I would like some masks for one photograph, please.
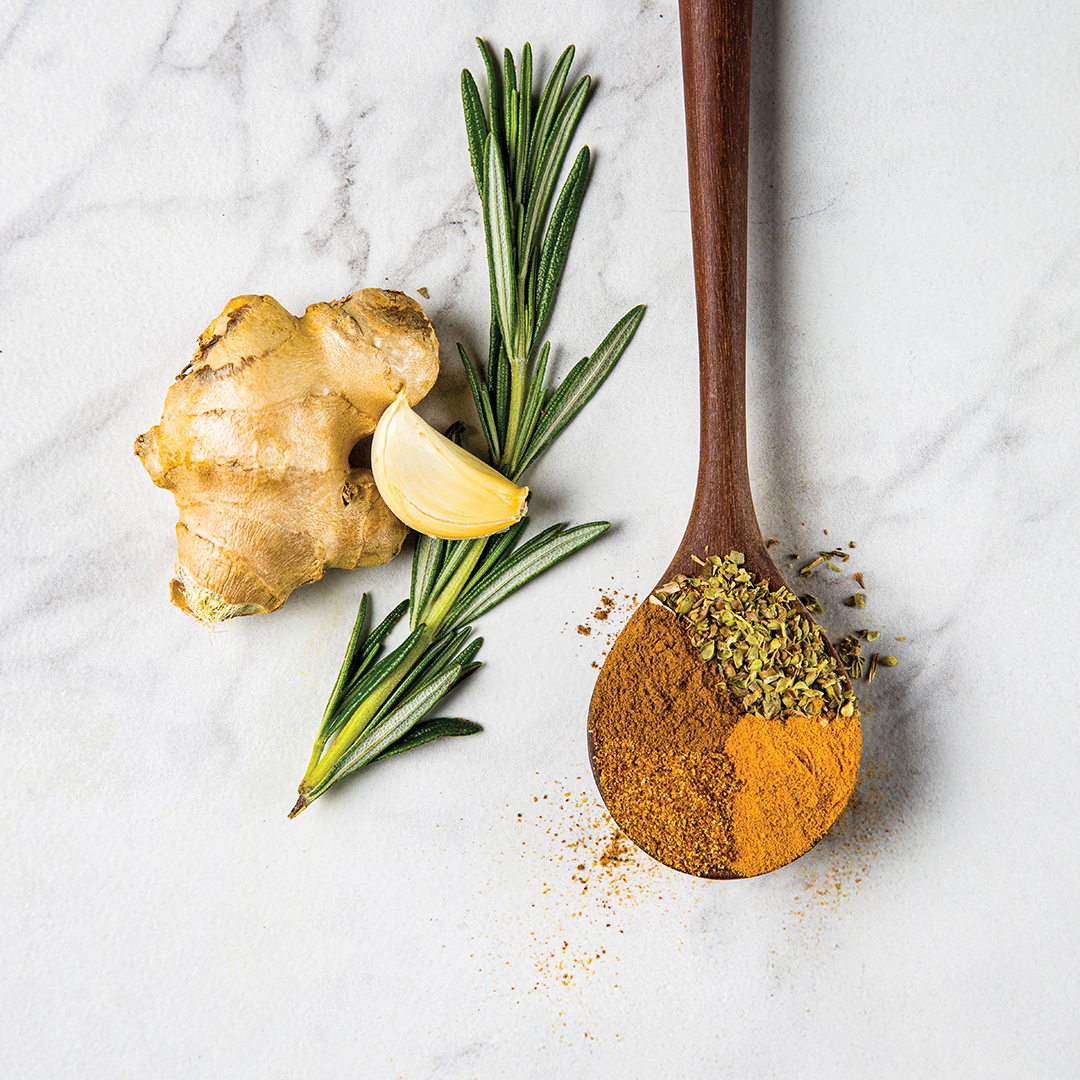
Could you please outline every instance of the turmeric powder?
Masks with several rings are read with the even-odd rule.
[[[779,868],[806,852],[826,834],[847,801],[857,777],[861,747],[859,711],[847,718],[835,713],[828,719],[786,711],[770,718],[748,710],[728,688],[717,664],[704,661],[679,617],[666,607],[648,603],[638,609],[616,642],[596,684],[590,710],[589,731],[597,781],[611,814],[637,846],[674,869],[701,876],[749,877]]]

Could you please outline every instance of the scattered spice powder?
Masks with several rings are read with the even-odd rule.
[[[616,638],[623,620],[628,618],[637,607],[639,602],[637,593],[621,592],[613,588],[601,588],[596,606],[581,624],[574,625],[568,621],[565,626],[574,628],[579,635],[592,638],[600,647],[601,651],[599,655],[601,660]],[[590,665],[598,670],[601,664],[594,658]]]
[[[826,833],[846,803],[857,779],[862,740],[858,709],[846,717],[834,710],[805,716],[789,706],[769,718],[748,709],[728,688],[719,660],[703,660],[699,644],[691,642],[686,624],[675,612],[654,602],[639,608],[615,644],[597,682],[590,711],[590,728],[599,785],[612,816],[637,845],[672,868],[695,875],[746,877],[768,872],[805,853]]]
[[[601,867],[607,867],[619,865],[632,861],[632,850],[624,835],[616,828],[611,837],[607,846],[599,858],[598,862]],[[578,868],[584,869],[584,866]]]
[[[615,607],[616,602],[614,597],[607,595],[602,595],[600,603],[592,613],[592,617],[599,621],[606,621]]]

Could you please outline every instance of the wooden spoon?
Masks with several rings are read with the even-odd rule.
[[[749,115],[752,0],[680,0],[680,11],[691,215],[699,337],[701,409],[699,470],[694,503],[682,541],[659,585],[670,581],[678,574],[697,575],[702,569],[691,557],[742,551],[747,569],[776,589],[786,584],[767,552],[753,506],[746,455],[745,389],[746,295]],[[588,748],[595,779],[604,795],[591,726]],[[729,878],[739,876],[725,871],[701,876]],[[844,669],[831,645],[827,646],[840,670]],[[620,658],[609,655],[605,668]]]

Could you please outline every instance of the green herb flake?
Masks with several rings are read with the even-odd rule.
[[[820,717],[826,723],[838,716],[851,717],[857,708],[857,698],[827,647],[821,629],[798,611],[795,595],[784,586],[774,590],[746,570],[743,553],[733,551],[725,559],[713,555],[705,562],[693,560],[710,571],[708,578],[679,575],[653,593],[649,600],[667,607],[686,622],[690,640],[705,662],[714,663],[723,675],[727,689],[748,709],[769,720],[795,715]],[[821,612],[821,604],[809,594],[802,600],[808,610]]]

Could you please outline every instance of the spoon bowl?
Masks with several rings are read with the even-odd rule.
[[[690,197],[698,325],[701,399],[699,468],[694,503],[683,538],[658,587],[680,575],[695,576],[703,572],[695,559],[741,551],[748,571],[772,590],[787,586],[767,551],[753,506],[746,452],[745,384],[747,219],[751,24],[752,0],[680,0],[680,12]],[[592,720],[598,705],[595,692],[590,712],[588,752],[598,788],[611,809],[601,773]],[[597,685],[613,674],[612,667],[633,665],[636,659],[620,646],[625,629],[604,663]],[[719,879],[743,876],[726,869],[697,875]],[[844,680],[848,679],[833,646],[821,635]],[[804,618],[811,620],[804,607],[796,604]],[[848,800],[849,788],[835,812]],[[804,853],[798,850],[787,862]]]

